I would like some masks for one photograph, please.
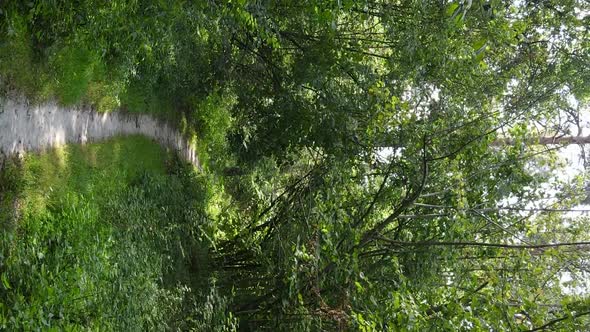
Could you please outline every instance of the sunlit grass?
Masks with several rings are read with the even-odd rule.
[[[57,204],[66,197],[68,193],[77,193],[101,199],[106,197],[111,193],[122,190],[129,180],[144,172],[155,174],[165,174],[165,167],[166,153],[160,146],[146,138],[139,136],[116,138],[100,143],[92,143],[84,145],[69,145],[51,150],[44,153],[33,153],[26,155],[23,165],[23,203],[24,212],[36,214],[42,212],[51,204]]]

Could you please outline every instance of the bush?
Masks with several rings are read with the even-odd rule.
[[[210,155],[215,155],[217,159],[222,159],[227,143],[227,136],[232,126],[233,122],[231,114],[231,110],[236,101],[234,96],[230,94],[222,94],[218,92],[210,93],[203,101],[198,102],[192,115],[193,119],[190,127],[195,127],[200,140],[198,142],[201,161],[207,166],[213,162],[207,157]]]

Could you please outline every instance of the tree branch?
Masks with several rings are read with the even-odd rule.
[[[545,330],[555,324],[565,320],[570,319],[574,320],[575,319],[583,316],[590,315],[590,311],[586,311],[581,313],[570,316],[570,315],[563,316],[559,318],[552,320],[541,326],[540,326],[527,331],[530,332]]]

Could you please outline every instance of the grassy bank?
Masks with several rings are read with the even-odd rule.
[[[206,180],[150,140],[140,137],[116,138],[101,144],[71,145],[41,154],[28,154],[21,160],[4,161],[0,174],[1,225],[3,229],[0,245],[0,327],[11,330],[86,330],[150,330],[198,328],[231,325],[232,319],[225,311],[225,301],[211,285],[211,276],[207,267],[207,239],[214,230],[205,211],[209,200]]]

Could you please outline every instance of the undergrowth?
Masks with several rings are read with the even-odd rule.
[[[218,293],[214,283],[215,276],[208,267],[207,252],[216,229],[207,213],[212,194],[207,177],[196,173],[193,169],[145,138],[133,137],[113,140],[101,144],[73,145],[39,155],[35,154],[4,162],[0,174],[0,197],[2,212],[16,200],[20,202],[20,218],[9,228],[9,218],[3,218],[0,244],[0,328],[11,330],[119,330],[132,331],[155,330],[208,330],[227,331],[236,329],[237,321],[227,309],[229,299]]]

